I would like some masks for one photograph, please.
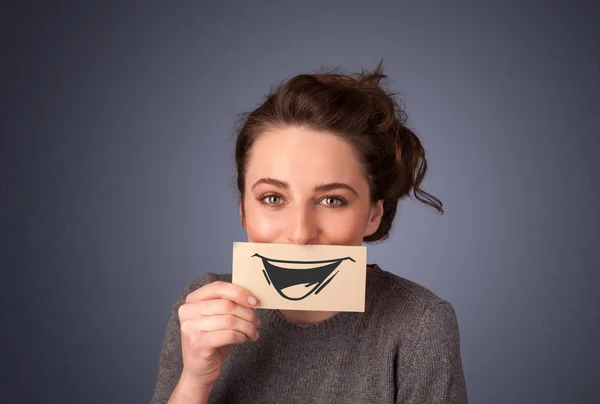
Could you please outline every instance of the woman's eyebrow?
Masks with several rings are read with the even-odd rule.
[[[356,196],[358,196],[358,194],[356,190],[349,185],[344,183],[334,182],[336,183],[331,183],[319,185],[314,188],[315,191],[325,192],[334,190],[339,189],[345,189],[351,192]]]
[[[314,187],[314,191],[319,192],[325,192],[334,190],[339,189],[345,189],[351,192],[356,196],[358,196],[357,191],[348,184],[338,182],[323,184]],[[288,190],[290,185],[284,181],[272,178],[266,177],[268,178],[262,178],[255,182],[251,189],[253,189],[260,184],[266,184],[274,186],[280,188]]]
[[[289,189],[289,184],[283,181],[272,178],[262,178],[255,182],[251,189],[253,190],[254,188],[260,184],[265,184],[272,185],[276,187],[285,189]]]

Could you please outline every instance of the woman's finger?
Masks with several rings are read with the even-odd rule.
[[[189,294],[186,298],[186,303],[199,302],[199,301],[215,299],[227,299],[245,307],[252,307],[257,303],[257,299],[249,291],[242,287],[231,283],[220,281],[215,281],[200,288]]]
[[[203,337],[208,347],[218,349],[229,345],[236,344],[242,344],[246,342],[247,338],[245,334],[235,330],[218,330],[204,333]]]
[[[209,300],[205,300],[195,303],[187,303],[179,307],[179,315],[180,321],[191,319],[197,319],[203,316],[226,315],[233,315],[251,323],[256,326],[260,326],[260,320],[257,315],[252,309],[242,306],[227,299],[213,299]]]
[[[186,326],[192,328],[197,332],[208,332],[226,330],[231,330],[243,333],[255,342],[258,338],[258,333],[254,324],[232,315],[216,315],[214,316],[206,316],[192,320],[187,320],[181,324],[187,323]]]

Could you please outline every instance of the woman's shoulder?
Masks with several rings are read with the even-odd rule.
[[[380,316],[388,318],[391,322],[406,325],[412,323],[416,326],[422,326],[426,323],[435,323],[448,331],[457,328],[456,314],[453,305],[447,300],[441,297],[430,289],[416,282],[382,269],[375,264],[373,273],[379,285],[376,302],[373,308]]]
[[[399,298],[399,301],[407,300],[411,300],[418,304],[425,306],[435,305],[447,301],[435,293],[430,289],[416,282],[382,269],[379,265],[375,264],[373,266],[373,274],[379,278],[378,281],[383,289],[384,290],[388,290]]]

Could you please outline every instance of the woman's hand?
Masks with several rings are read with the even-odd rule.
[[[256,341],[259,336],[256,328],[260,326],[260,320],[252,308],[256,303],[256,299],[244,288],[227,282],[217,281],[208,284],[196,290],[188,295],[184,304],[180,306],[178,312],[181,330],[183,366],[182,377],[200,387],[212,389],[213,385],[220,376],[221,365],[223,361],[230,353],[234,344],[246,343],[246,337]]]

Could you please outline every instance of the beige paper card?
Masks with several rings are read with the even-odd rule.
[[[232,283],[242,286],[254,294],[258,300],[257,308],[271,309],[364,312],[366,281],[366,246],[305,245],[233,242],[233,262]]]

